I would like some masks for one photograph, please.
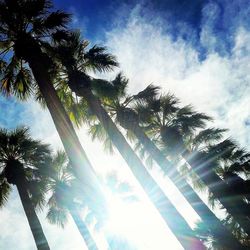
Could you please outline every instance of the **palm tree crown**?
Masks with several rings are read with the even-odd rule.
[[[28,129],[20,128],[9,132],[4,129],[0,129],[0,206],[3,206],[7,200],[11,189],[11,185],[16,185],[22,204],[38,249],[41,250],[49,250],[49,247],[38,218],[35,212],[35,207],[37,206],[41,207],[45,201],[44,197],[46,189],[46,179],[44,176],[51,162],[50,150],[48,145],[44,144],[37,140],[34,140],[29,136]]]
[[[21,183],[24,179],[29,183],[42,182],[42,176],[46,171],[51,160],[51,153],[48,144],[42,144],[40,141],[31,139],[27,128],[19,128],[15,130],[8,132],[7,130],[3,129],[0,130],[0,164],[1,174],[0,172],[1,184],[5,187],[0,191],[6,191],[6,195],[2,194],[4,199],[2,201],[7,199],[8,190],[11,188],[10,184],[16,185],[20,181]],[[30,184],[30,189],[31,195],[34,190]]]
[[[47,218],[50,223],[60,225],[58,226],[64,227],[67,221],[69,213],[71,215],[89,250],[98,250],[97,246],[94,240],[89,231],[87,226],[81,217],[80,208],[81,208],[76,201],[77,196],[79,199],[84,200],[84,197],[81,197],[82,194],[79,181],[74,177],[71,166],[68,159],[66,155],[63,151],[58,151],[53,158],[51,166],[49,179],[47,183],[47,190],[50,195],[48,202],[49,210],[47,214]]]
[[[69,14],[59,11],[51,12],[49,11],[52,6],[51,0],[21,0],[13,1],[1,0],[0,5],[0,49],[1,57],[0,61],[1,69],[1,88],[4,94],[8,94],[13,93],[22,99],[24,99],[31,94],[35,86],[31,73],[26,62],[29,61],[29,57],[34,57],[35,50],[33,49],[38,47],[45,48],[49,46],[48,39],[51,37],[56,40],[65,37],[66,33],[64,27],[68,22],[70,17]],[[48,71],[52,66],[52,62],[47,57],[43,57],[44,63]]]

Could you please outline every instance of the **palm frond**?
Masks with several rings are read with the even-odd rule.
[[[102,124],[98,122],[98,123],[93,124],[89,126],[89,130],[88,132],[91,137],[92,140],[96,140],[97,139],[102,142],[103,142],[103,146],[105,151],[111,154],[113,154],[114,151],[113,144],[106,131],[102,125]]]
[[[222,160],[228,160],[232,156],[232,152],[237,149],[237,145],[232,139],[228,138],[219,143],[213,145],[209,145],[207,149],[208,153],[213,159]]]
[[[193,112],[186,112],[190,114],[188,115],[183,115],[181,111],[180,114],[178,110],[176,119],[174,119],[174,123],[181,126],[181,128],[184,134],[192,134],[196,129],[205,127],[207,122],[211,120],[211,118],[205,114]]]
[[[49,0],[31,0],[27,1],[19,1],[19,5],[21,2],[21,6],[20,6],[25,13],[28,19],[31,20],[32,20],[32,18],[40,16],[45,14],[52,6],[52,2]]]
[[[137,139],[133,132],[131,130],[127,130],[126,133],[126,138],[131,142],[135,142]]]
[[[62,11],[54,11],[56,12],[52,12],[44,19],[43,20],[43,28],[51,30],[52,29],[57,29],[61,27],[67,27],[65,26],[69,23],[71,15]]]
[[[0,183],[0,208],[1,208],[6,205],[7,201],[8,201],[9,195],[11,191],[11,187],[7,182],[6,180],[1,180]]]
[[[1,92],[5,95],[13,95],[17,96],[20,100],[25,100],[32,94],[32,90],[34,85],[34,81],[32,75],[30,71],[26,66],[27,65],[23,65],[22,61],[17,59],[17,57],[13,56],[8,64],[5,64],[2,69],[3,70],[1,80],[1,88],[0,86]]]
[[[138,101],[134,104],[133,104],[132,108],[135,110],[139,117],[139,120],[142,125],[149,124],[153,118],[152,117],[152,111],[145,105],[146,104],[140,101]]]
[[[204,129],[199,132],[198,133],[192,140],[192,144],[197,147],[201,144],[205,144],[207,145],[220,140],[223,138],[223,133],[227,131],[226,129],[208,128],[206,129]]]
[[[141,91],[137,94],[133,96],[136,99],[140,99],[144,100],[151,99],[155,99],[158,94],[158,93],[160,89],[160,87],[159,86],[155,86],[152,84],[151,84],[145,88],[145,89]]]
[[[160,103],[155,105],[159,105],[163,112],[164,116],[169,116],[167,115],[172,114],[178,111],[179,112],[180,112],[178,107],[177,106],[179,103],[180,102],[178,98],[174,95],[170,93],[166,93],[168,94],[163,95],[162,94],[158,100],[156,98],[157,103],[158,101]]]
[[[46,199],[47,185],[45,178],[41,179],[43,180],[31,180],[27,182],[27,188],[30,195],[30,198],[35,208],[40,211],[43,209],[46,203]]]
[[[21,100],[25,100],[30,97],[31,94],[33,94],[33,92],[32,90],[34,85],[33,82],[34,81],[32,77],[31,73],[27,68],[23,68],[17,73],[15,81],[13,84],[13,91],[14,95],[18,97]]]
[[[121,72],[117,74],[114,80],[112,80],[112,84],[114,87],[117,93],[117,98],[120,98],[125,96],[126,94],[127,89],[129,80],[121,73],[123,72]]]
[[[203,221],[200,221],[196,223],[194,230],[195,233],[199,239],[204,242],[208,250],[227,250],[220,244],[220,240],[214,237],[213,231],[212,230],[214,229],[209,229]]]
[[[105,80],[99,79],[92,79],[91,84],[92,89],[95,95],[99,97],[101,99],[112,99],[117,97],[117,91],[112,84],[113,83]]]
[[[111,55],[112,54],[107,53],[107,49],[104,47],[102,47],[95,45],[88,51],[84,54],[84,59],[85,61],[82,67],[93,71],[96,72],[96,71],[101,72],[105,72],[113,70],[113,68],[118,66],[115,56]]]
[[[94,124],[89,127],[89,131],[88,132],[91,137],[92,140],[96,140],[97,139],[101,141],[104,141],[106,138],[106,132],[103,127],[101,123],[96,123]]]
[[[214,193],[208,192],[208,203],[212,209],[214,209],[216,205],[217,203],[218,205],[218,203],[214,195],[212,194]]]
[[[55,224],[63,228],[65,228],[64,227],[68,220],[68,212],[65,208],[61,208],[52,206],[52,207],[49,208],[48,212],[46,217],[51,224]]]
[[[70,39],[70,33],[66,30],[57,30],[51,34],[51,38],[54,44],[57,44],[63,41],[63,42],[71,40]]]

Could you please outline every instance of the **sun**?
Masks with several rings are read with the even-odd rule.
[[[104,229],[111,237],[114,236],[121,239],[130,245],[131,249],[146,250],[150,250],[154,249],[161,250],[166,249],[167,245],[169,249],[176,250],[183,249],[179,243],[171,232],[167,227],[158,213],[148,200],[142,197],[136,201],[130,202],[126,202],[120,199],[117,195],[113,194],[109,189],[105,191],[107,198],[109,210],[109,219],[108,219]]]

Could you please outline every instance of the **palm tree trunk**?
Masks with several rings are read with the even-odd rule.
[[[232,172],[231,171],[229,177],[227,173],[227,175],[223,177],[223,180],[230,186],[234,189],[234,195],[238,195],[245,196],[246,200],[247,198],[248,203],[250,203],[250,196],[249,198],[250,192],[248,191],[250,191],[248,182],[240,177],[240,176]]]
[[[84,88],[81,92],[81,96],[86,100],[89,106],[92,111],[98,118],[102,124],[109,136],[113,143],[116,147],[127,163],[134,175],[137,179],[165,221],[176,237],[185,249],[205,249],[205,248],[202,242],[194,236],[193,232],[185,220],[179,213],[155,181],[148,172],[142,163],[139,158],[132,149],[105,110],[102,106],[99,100],[93,95],[92,91],[88,88]]]
[[[250,209],[249,205],[244,202],[240,196],[234,196],[234,190],[228,185],[215,173],[213,169],[214,169],[213,162],[202,154],[203,153],[198,152],[192,155],[185,152],[183,156],[194,171],[205,184],[213,194],[215,198],[217,198],[220,202],[226,209],[238,222],[242,227],[247,234],[250,235],[250,219],[249,215],[250,213]]]
[[[79,231],[87,246],[89,250],[98,250],[98,248],[86,225],[83,220],[82,220],[80,215],[77,209],[78,208],[72,207],[69,210],[72,217]]]
[[[232,233],[226,229],[224,225],[221,222],[207,206],[200,198],[189,184],[180,174],[173,164],[166,159],[164,155],[152,141],[148,137],[142,129],[142,128],[138,126],[134,126],[132,131],[144,147],[161,168],[168,176],[173,182],[189,203],[196,212],[206,224],[215,238],[219,240],[228,250],[241,249],[245,248],[234,238]]]
[[[21,183],[17,183],[16,185],[26,216],[36,244],[38,250],[49,250],[50,248],[48,244],[47,240],[43,232],[43,230],[33,205],[30,199],[27,191],[25,186]]]
[[[70,120],[52,84],[49,74],[49,68],[47,56],[42,52],[40,48],[34,46],[31,53],[26,59],[32,71],[44,99],[46,103],[64,147],[65,151],[69,158],[76,176],[78,177],[82,184],[84,194],[86,198],[86,201],[91,208],[102,221],[107,214],[106,205],[106,201],[99,182],[91,164],[87,157],[85,152],[81,145],[76,133]]]

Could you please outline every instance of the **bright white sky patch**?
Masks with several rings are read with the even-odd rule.
[[[166,249],[167,244],[171,249],[182,249],[181,245],[177,242],[174,236],[168,229],[167,231],[161,219],[156,213],[149,202],[143,201],[132,204],[127,204],[123,202],[113,199],[111,209],[111,217],[109,223],[108,221],[107,230],[108,230],[119,237],[119,236],[130,242],[132,246],[135,246],[135,249],[140,249],[149,250],[153,249],[162,250]]]

